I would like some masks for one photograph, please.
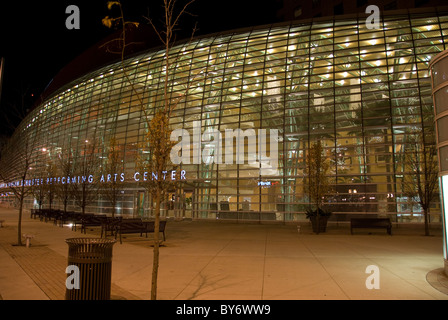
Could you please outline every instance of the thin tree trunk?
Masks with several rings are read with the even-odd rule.
[[[157,188],[156,193],[156,205],[155,212],[154,235],[154,239],[153,262],[152,278],[151,293],[151,300],[157,300],[157,281],[158,277],[159,259],[159,236],[160,214],[160,208],[161,192],[160,188]]]
[[[20,246],[22,246],[22,215],[23,211],[24,193],[24,181],[22,181],[21,193],[19,199],[20,202],[19,207],[18,227],[18,239],[17,244]]]

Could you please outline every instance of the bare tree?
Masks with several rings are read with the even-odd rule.
[[[108,2],[108,8],[117,5],[120,9],[120,16],[116,18],[107,17],[103,19],[103,24],[109,27],[117,23],[121,24],[123,30],[121,38],[122,42],[122,53],[123,72],[138,100],[145,117],[148,130],[146,136],[150,157],[147,163],[149,171],[155,175],[158,179],[149,179],[145,187],[154,197],[156,205],[154,211],[154,248],[152,278],[151,289],[151,299],[156,301],[157,295],[157,285],[159,261],[159,239],[160,213],[161,203],[165,197],[168,186],[166,181],[162,179],[169,166],[169,157],[172,145],[170,138],[171,131],[169,123],[170,118],[173,111],[185,95],[180,95],[174,99],[170,98],[168,86],[170,76],[175,69],[170,54],[170,52],[175,40],[175,31],[178,26],[180,17],[187,13],[187,9],[195,0],[188,1],[185,5],[178,8],[175,0],[163,0],[164,17],[163,28],[157,28],[151,19],[146,18],[151,25],[163,44],[165,52],[163,106],[154,112],[152,119],[147,112],[146,106],[141,95],[135,87],[124,67],[124,61],[125,49],[127,45],[126,38],[126,27],[129,25],[139,26],[137,22],[130,22],[125,20],[121,3],[118,1],[112,1]],[[190,81],[185,92],[188,92],[193,81]],[[203,73],[199,71],[198,75]]]
[[[45,199],[47,195],[47,185],[43,183],[42,179],[40,175],[33,172],[31,175],[32,180],[32,184],[30,188],[30,191],[34,198],[37,202],[40,210],[41,208],[42,210],[42,206]]]
[[[124,186],[124,181],[119,172],[123,169],[123,165],[121,159],[121,155],[120,148],[117,144],[116,140],[114,137],[110,139],[109,148],[105,165],[103,167],[105,172],[102,176],[100,181],[102,188],[103,193],[109,201],[112,207],[112,217],[114,217],[116,212],[116,208],[120,195],[121,191]]]
[[[0,178],[12,192],[18,201],[19,206],[18,225],[18,231],[17,244],[22,246],[22,217],[25,197],[31,192],[30,172],[35,154],[35,143],[38,130],[36,122],[28,126],[28,127],[17,130],[15,134],[11,137],[2,153],[0,168]]]
[[[332,189],[328,175],[330,166],[328,157],[326,157],[320,140],[319,140],[310,146],[306,159],[307,174],[304,180],[304,188],[308,193],[310,200],[310,208],[308,212],[309,219],[316,219],[316,233],[319,233],[321,216],[325,213],[322,209],[324,200],[324,196],[328,194]],[[316,208],[315,214],[311,207],[312,202]]]
[[[72,177],[74,173],[74,169],[72,151],[67,149],[65,152],[58,154],[56,170],[60,176],[65,177]],[[61,184],[63,183],[56,184],[56,181],[50,180],[49,183],[53,188],[56,197],[63,203],[64,213],[66,213],[68,204],[72,195],[72,189],[71,184],[67,183]],[[52,178],[57,176],[53,175],[50,179],[54,179]]]
[[[438,171],[437,150],[434,143],[428,143],[425,139],[421,132],[413,134],[410,145],[412,146],[411,152],[407,153],[404,157],[406,170],[410,173],[404,175],[403,184],[403,191],[409,198],[417,200],[424,212],[424,227],[426,236],[430,235],[429,228],[429,217],[431,204],[438,193]],[[431,139],[427,135],[426,140]]]
[[[45,199],[49,200],[48,201],[49,209],[52,209],[52,205],[55,195],[54,189],[55,185],[49,183],[51,178],[56,176],[55,166],[51,160],[47,160],[46,157],[36,156],[33,166],[39,168],[44,168],[44,170],[34,170],[34,169],[30,171],[31,181],[31,192],[35,199],[38,203],[40,210],[42,207]],[[47,150],[44,148],[38,150],[39,153],[46,154]]]
[[[188,2],[177,11],[175,0],[164,0],[164,7],[165,19],[163,31],[159,31],[154,24],[151,19],[147,19],[153,27],[164,46],[165,52],[165,74],[163,95],[164,105],[160,110],[156,110],[155,114],[148,127],[148,132],[146,136],[149,143],[152,167],[157,176],[147,187],[155,196],[156,205],[154,214],[155,218],[154,236],[154,253],[151,290],[151,299],[155,300],[157,296],[157,285],[159,261],[159,236],[160,214],[160,207],[161,203],[165,197],[169,186],[162,177],[170,165],[169,158],[173,143],[170,139],[171,130],[169,124],[172,113],[176,108],[180,101],[184,99],[196,77],[203,73],[200,71],[196,76],[192,76],[184,93],[174,99],[170,98],[168,86],[170,75],[174,70],[171,59],[170,52],[175,40],[175,31],[183,14],[187,13],[187,8],[195,1],[193,0]]]
[[[45,186],[46,197],[48,202],[49,209],[52,209],[53,202],[56,196],[56,187],[53,183],[49,183],[51,179],[57,175],[57,168],[54,161],[53,160],[49,160],[46,164],[46,177],[44,177],[45,182],[44,180],[43,182]]]
[[[81,213],[85,214],[86,207],[93,202],[97,198],[98,182],[98,174],[99,162],[97,156],[97,144],[95,139],[91,140],[86,140],[81,150],[79,150],[74,158],[77,161],[74,163],[73,178],[77,181],[72,181],[70,185],[75,204],[81,208]]]
[[[30,88],[25,86],[22,81],[15,85],[16,90],[12,92],[13,96],[8,104],[7,111],[1,114],[3,119],[2,123],[14,132],[2,149],[0,163],[0,178],[14,195],[19,204],[18,231],[18,245],[22,245],[22,217],[25,197],[30,194],[31,190],[30,185],[30,175],[37,148],[36,144],[39,140],[39,121],[30,121],[26,126],[22,126],[18,123],[25,120],[31,104],[30,97]]]

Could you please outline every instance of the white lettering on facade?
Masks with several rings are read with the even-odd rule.
[[[21,180],[5,183],[0,183],[0,188],[17,187],[23,186],[30,187],[37,186],[47,184],[47,185],[66,184],[76,184],[83,183],[90,184],[95,183],[95,178],[93,174],[81,176],[65,176],[41,178]],[[184,170],[178,171],[173,170],[169,171],[162,171],[161,179],[174,181],[179,180],[186,180],[186,171]],[[124,182],[125,180],[125,173],[112,173],[108,174],[102,174],[97,181],[101,183]],[[133,176],[134,181],[140,182],[138,181],[158,180],[158,175],[154,172],[135,172]]]

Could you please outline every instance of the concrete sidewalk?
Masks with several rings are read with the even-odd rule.
[[[312,233],[307,223],[302,223],[299,232],[297,225],[224,223],[201,221],[169,221],[166,230],[167,239],[161,248],[158,289],[158,299],[165,300],[280,300],[329,299],[343,300],[354,299],[417,299],[448,300],[448,285],[440,270],[443,266],[441,229],[436,227],[432,232],[433,236],[424,237],[422,227],[394,227],[389,237],[384,229],[370,232],[362,230],[351,236],[347,225],[330,225],[326,233],[317,235]],[[14,246],[17,242],[17,210],[0,208],[0,220],[6,220],[0,231],[0,300],[63,300],[65,296],[65,287],[68,247],[64,239],[76,237],[100,237],[99,227],[89,229],[85,235],[66,227],[61,228],[50,222],[30,219],[28,211],[24,213],[22,232],[36,235],[29,248]],[[149,299],[152,265],[151,234],[147,238],[132,234],[125,237],[122,245],[118,241],[113,248],[112,279],[112,299],[125,299],[130,300]],[[380,289],[366,289],[366,267],[373,264],[379,268]]]

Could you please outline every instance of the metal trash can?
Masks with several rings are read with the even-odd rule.
[[[70,238],[65,240],[69,247],[68,256],[68,266],[79,272],[77,280],[77,286],[70,289],[66,282],[66,300],[110,300],[111,286],[112,252],[113,246],[116,240],[95,238]]]

